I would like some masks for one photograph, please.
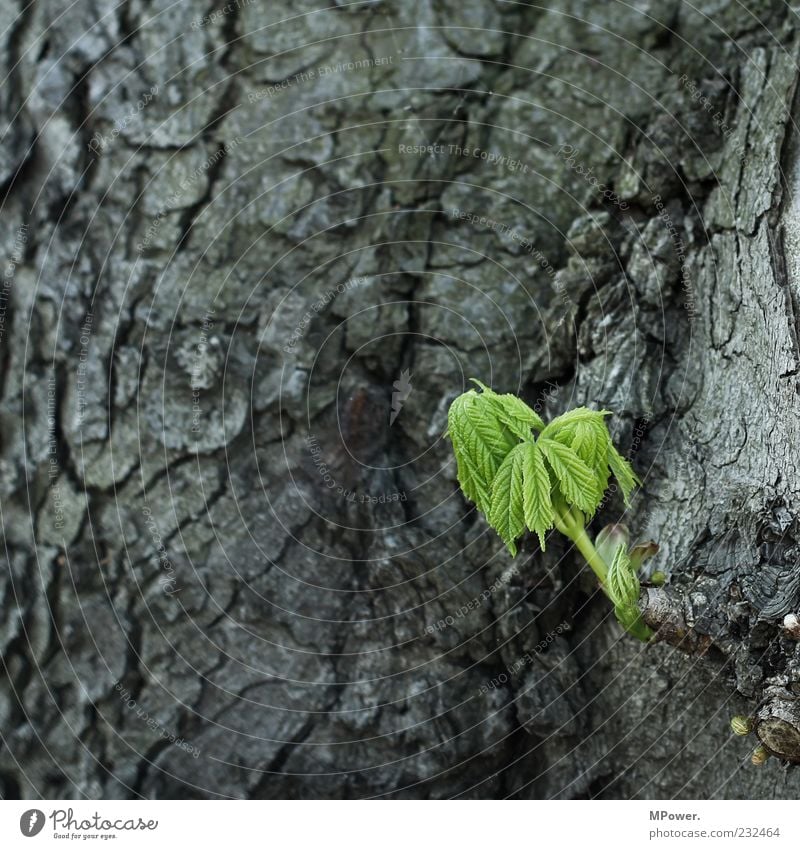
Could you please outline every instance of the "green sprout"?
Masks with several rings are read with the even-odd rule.
[[[582,407],[569,411],[547,424],[527,404],[512,394],[499,394],[474,379],[481,392],[470,389],[452,401],[448,415],[448,430],[457,464],[458,481],[465,496],[477,506],[514,556],[517,552],[516,541],[528,529],[536,534],[544,551],[547,532],[554,528],[574,542],[614,606],[616,618],[627,631],[644,642],[653,634],[642,620],[639,608],[640,584],[637,573],[642,563],[658,550],[654,542],[629,547],[627,530],[621,524],[604,528],[593,543],[585,529],[601,505],[613,474],[627,506],[634,487],[640,483],[632,468],[614,447],[605,420],[611,411],[595,411]]]

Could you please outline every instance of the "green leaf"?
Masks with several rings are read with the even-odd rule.
[[[575,453],[595,474],[601,498],[607,488],[610,474],[607,459],[607,450],[612,441],[604,420],[605,411],[598,413],[580,407],[575,417],[568,413],[552,422],[559,425],[553,432],[552,438],[572,448]],[[549,436],[547,427],[542,435]]]
[[[578,407],[558,417],[548,424],[541,435],[552,439],[561,429],[582,422],[597,424],[599,422],[605,426],[604,420],[606,416],[612,415],[612,412],[607,410],[595,411],[585,407]]]
[[[456,459],[459,484],[466,497],[474,502],[485,515],[489,511],[491,485],[500,465],[514,445],[519,444],[492,412],[492,408],[486,397],[470,390],[456,398],[451,404],[448,414],[448,430]]]
[[[641,483],[628,461],[621,456],[611,442],[607,450],[607,462],[622,491],[625,504],[629,506],[631,493],[634,488]]]
[[[598,488],[598,481],[596,475],[572,449],[555,440],[547,438],[542,435],[537,441],[555,475],[560,490],[566,501],[586,513],[589,518],[593,516],[602,497],[602,493]]]
[[[500,466],[492,484],[491,505],[487,518],[489,522],[507,546],[512,556],[515,556],[517,551],[515,541],[523,533],[525,526],[523,510],[523,465],[527,450],[526,444],[520,442],[508,455]]]
[[[640,592],[640,584],[624,544],[619,544],[616,550],[611,564],[609,568],[606,584],[609,597],[616,607],[629,607],[637,603]]]
[[[523,505],[524,519],[528,528],[537,534],[543,552],[545,548],[545,533],[553,527],[555,515],[550,493],[552,484],[541,450],[538,445],[525,443],[523,459]]]
[[[475,378],[470,380],[482,389],[482,394],[493,409],[495,413],[512,432],[521,439],[528,439],[531,435],[531,428],[542,431],[545,427],[545,423],[524,401],[512,394],[499,394]]]
[[[491,402],[498,416],[515,435],[522,439],[531,439],[531,429],[543,430],[545,425],[542,419],[522,400],[511,394],[493,394]]]
[[[475,436],[471,431],[467,414],[467,407],[471,402],[468,392],[453,400],[448,413],[448,435],[453,445],[453,450],[457,465],[457,477],[465,497],[479,505],[489,501],[488,485],[481,467],[483,462],[476,456],[478,452],[477,447],[471,443]]]
[[[579,421],[574,426],[574,438],[571,446],[575,452],[596,474],[601,492],[604,492],[608,485],[609,472],[607,461],[607,449],[610,442],[610,436],[604,421],[600,420],[596,422],[590,421]]]
[[[640,482],[628,461],[624,459],[614,447],[605,419],[609,411],[594,411],[582,407],[568,412],[552,421],[541,434],[543,437],[552,438],[561,443],[570,446],[574,451],[596,475],[601,496],[607,488],[611,472],[617,480],[626,505],[629,505],[630,493]]]
[[[606,589],[610,599],[614,605],[615,617],[628,633],[645,642],[649,640],[652,633],[642,620],[638,604],[640,592],[640,583],[625,544],[620,544],[617,549],[607,575],[606,584]]]

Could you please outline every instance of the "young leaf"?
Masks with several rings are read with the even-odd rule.
[[[640,592],[640,584],[627,552],[625,544],[620,544],[617,548],[609,568],[606,585],[609,597],[616,607],[629,607],[637,603]]]
[[[472,377],[471,381],[482,389],[482,397],[493,409],[495,413],[513,433],[521,439],[528,439],[531,435],[531,427],[542,431],[545,427],[545,423],[526,403],[513,394],[499,394],[478,380]]]
[[[594,513],[602,497],[602,492],[599,492],[597,478],[593,471],[570,448],[555,440],[541,436],[536,443],[542,450],[558,482],[559,488],[567,502],[573,505],[591,517]]]
[[[621,544],[617,549],[607,575],[606,589],[610,599],[614,605],[615,617],[628,633],[645,642],[649,640],[652,633],[642,620],[638,604],[640,592],[640,584],[625,545]]]
[[[485,396],[470,390],[455,399],[450,407],[448,415],[448,430],[457,463],[458,479],[465,496],[471,500],[486,514],[490,506],[491,484],[503,460],[518,441],[507,430],[492,412]]]
[[[606,490],[612,472],[619,483],[626,506],[633,488],[640,482],[629,463],[619,453],[613,445],[605,420],[608,411],[593,411],[583,407],[564,414],[551,422],[541,434],[545,437],[552,438],[561,443],[570,446],[573,450],[595,474],[601,494]]]
[[[622,491],[625,504],[628,506],[630,495],[635,486],[639,485],[641,482],[634,472],[629,462],[621,456],[611,442],[609,442],[607,453],[607,462]]]
[[[551,498],[551,479],[545,463],[544,458],[538,445],[526,444],[523,459],[523,509],[525,523],[530,530],[536,533],[539,539],[541,550],[545,551],[545,534],[554,524],[555,513]]]
[[[529,439],[533,436],[530,429],[543,430],[545,425],[542,419],[522,400],[511,394],[492,394],[491,402],[498,416],[515,435],[522,439]]]
[[[471,431],[468,421],[466,409],[471,402],[467,392],[454,400],[448,412],[448,435],[453,445],[453,450],[457,465],[457,477],[464,495],[483,509],[482,505],[489,502],[489,488],[482,469],[483,461],[475,456],[478,452],[474,444],[475,436]]]
[[[549,423],[542,433],[542,436],[552,438],[557,433],[565,427],[574,425],[580,422],[597,423],[605,424],[604,420],[606,416],[612,415],[611,411],[605,410],[595,411],[585,407],[580,407],[565,413],[555,419]]]
[[[572,448],[577,455],[595,474],[600,495],[607,489],[610,475],[607,458],[607,453],[611,440],[605,421],[606,411],[592,411],[585,408],[579,408],[558,418],[548,426],[542,434]]]
[[[572,439],[571,446],[573,450],[596,474],[600,491],[604,492],[608,485],[609,473],[607,459],[607,448],[610,443],[610,436],[604,421],[579,421],[566,431],[574,434]]]
[[[520,442],[508,455],[500,466],[492,484],[491,495],[491,505],[487,518],[490,524],[506,544],[512,556],[516,556],[515,540],[523,533],[525,526],[523,510],[523,464],[528,445]]]

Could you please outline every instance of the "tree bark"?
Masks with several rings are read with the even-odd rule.
[[[203,11],[185,2],[78,3],[67,15],[55,0],[2,8],[2,237],[3,241],[0,500],[5,547],[0,628],[0,794],[5,798],[251,797],[796,798],[800,649],[783,619],[800,611],[798,555],[800,155],[797,130],[798,16],[779,0],[471,2],[238,2]],[[662,547],[652,566],[668,574],[665,592],[692,645],[640,644],[624,635],[572,549],[554,537],[544,553],[527,539],[515,561],[459,492],[445,427],[447,406],[473,377],[522,397],[547,419],[578,403],[612,409],[614,436],[644,481],[628,511],[613,494],[592,529],[619,520]],[[733,737],[728,722],[735,713],[754,718],[753,737]],[[759,769],[749,763],[759,741],[777,754]]]

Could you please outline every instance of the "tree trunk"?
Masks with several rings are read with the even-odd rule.
[[[43,1],[3,7],[2,190],[2,519],[8,568],[1,574],[0,793],[4,797],[237,797],[795,798],[798,792],[800,652],[790,616],[800,611],[799,445],[800,150],[797,131],[798,15],[780,0],[619,0],[320,3],[239,0],[211,11],[163,0],[75,5]],[[521,396],[547,418],[580,403],[612,409],[614,437],[645,483],[628,511],[614,494],[592,528],[618,520],[662,546],[653,566],[669,575],[664,591],[647,589],[689,637],[643,645],[625,636],[574,551],[554,537],[544,554],[528,539],[514,561],[458,489],[446,428],[446,408],[472,377]],[[731,735],[734,713],[754,718],[753,737]],[[760,768],[749,763],[760,740],[777,755]]]

